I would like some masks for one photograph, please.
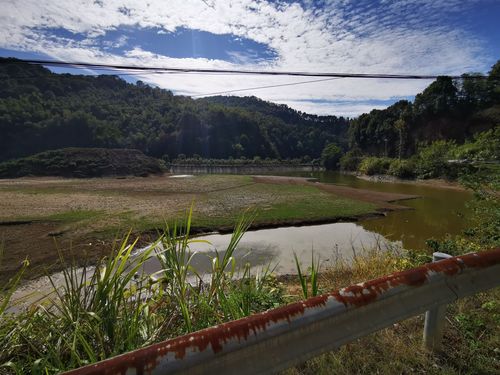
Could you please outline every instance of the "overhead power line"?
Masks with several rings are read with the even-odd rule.
[[[245,70],[241,69],[217,69],[162,67],[123,65],[97,63],[77,62],[49,60],[40,60],[20,59],[19,62],[56,67],[62,66],[75,68],[108,69],[123,71],[147,72],[181,72],[185,73],[230,74],[260,75],[277,76],[327,77],[334,78],[355,78],[378,79],[400,79],[423,80],[431,80],[443,75],[396,74],[357,73],[318,72],[294,71]],[[481,79],[486,77],[478,76],[465,77],[465,79]],[[462,76],[450,75],[446,75],[453,79],[462,79]],[[8,60],[3,63],[12,63],[17,60]]]
[[[334,77],[330,78],[315,80],[296,82],[281,84],[268,85],[264,86],[250,87],[252,88],[235,89],[209,93],[201,94],[191,95],[191,97],[196,97],[209,96],[227,94],[235,92],[248,91],[262,89],[274,88],[288,86],[293,86],[297,85],[313,83],[329,81],[339,79],[342,77]]]

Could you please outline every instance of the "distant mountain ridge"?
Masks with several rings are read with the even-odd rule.
[[[189,97],[173,95],[171,91],[151,87],[140,81],[133,85],[116,76],[89,76],[52,73],[45,68],[20,62],[14,59],[0,59],[0,79],[3,83],[0,89],[0,161],[33,154],[42,151],[67,147],[135,148],[153,157],[175,158],[181,153],[188,157],[196,155],[206,158],[252,158],[256,156],[263,158],[318,158],[327,143],[334,142],[347,146],[348,119],[340,117],[307,115],[284,106],[265,102],[255,98],[218,97],[195,100]]]
[[[306,161],[319,158],[326,145],[336,143],[344,151],[351,150],[364,155],[399,157],[410,157],[421,145],[442,139],[450,139],[460,143],[472,138],[475,133],[500,126],[500,61],[495,64],[488,75],[463,75],[464,79],[454,81],[448,77],[439,77],[411,102],[402,100],[382,110],[373,110],[354,119],[332,116],[318,116],[297,111],[285,105],[275,104],[253,97],[216,96],[199,99],[175,95],[170,91],[149,86],[140,81],[133,85],[114,75],[91,76],[56,74],[40,66],[27,64],[15,59],[0,58],[0,162],[45,151],[70,147],[120,148],[137,149],[150,156],[171,160],[180,156],[217,159],[240,158],[302,159]]]

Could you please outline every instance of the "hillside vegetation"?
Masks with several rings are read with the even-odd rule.
[[[86,177],[121,176],[133,175],[138,176],[144,176],[165,172],[164,164],[160,160],[144,155],[140,150],[122,149],[80,148],[67,148],[39,153],[32,156],[0,163],[0,178],[30,176],[43,176]]]
[[[23,63],[14,59],[0,59],[0,135],[0,161],[29,155],[43,151],[68,147],[134,148],[150,156],[172,159],[182,154],[188,157],[197,155],[206,158],[252,158],[256,156],[275,159],[300,158],[307,155],[317,159],[328,141],[347,145],[347,134],[348,120],[341,117],[307,115],[284,106],[264,102],[255,98],[231,99],[233,106],[219,98],[194,100],[188,97],[173,95],[170,91],[151,87],[139,81],[135,86],[114,75],[90,76],[51,73],[48,69]]]
[[[459,144],[472,139],[476,133],[485,131],[500,126],[500,60],[492,68],[487,77],[480,74],[464,74],[462,79],[453,80],[449,77],[443,76],[434,81],[421,93],[415,96],[414,103],[403,99],[383,110],[374,110],[351,121],[349,128],[349,137],[350,149],[359,153],[370,156],[403,158],[412,156],[423,146],[427,145],[440,140],[451,140]]]
[[[323,151],[333,144],[343,154],[349,152],[355,156],[409,158],[434,141],[452,141],[459,145],[472,140],[476,134],[498,127],[500,123],[500,61],[495,64],[487,76],[479,74],[465,74],[457,81],[443,75],[433,82],[411,102],[406,100],[399,101],[383,110],[374,110],[355,119],[308,114],[252,97],[217,96],[200,99],[174,95],[171,91],[149,86],[140,81],[133,85],[114,75],[93,76],[56,74],[40,66],[32,65],[13,59],[0,59],[0,78],[3,84],[0,90],[0,161],[31,155],[42,151],[72,147],[128,148],[140,150],[147,155],[167,161],[189,159],[295,159],[307,162],[322,158],[325,162]],[[327,166],[333,169],[338,167],[338,156]]]

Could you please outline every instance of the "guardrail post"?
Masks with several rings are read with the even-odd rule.
[[[428,349],[432,351],[438,351],[441,347],[444,328],[445,320],[446,304],[442,305],[439,305],[425,313],[425,319],[423,337],[424,342],[424,346]],[[445,259],[451,258],[452,256],[448,254],[440,252],[433,252],[433,262],[436,262]]]

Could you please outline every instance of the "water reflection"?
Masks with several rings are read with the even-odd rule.
[[[321,182],[331,183],[369,190],[413,195],[417,195],[422,198],[411,200],[407,200],[397,203],[412,208],[412,210],[390,212],[384,217],[375,219],[365,220],[359,223],[367,230],[379,233],[389,239],[402,242],[404,249],[426,249],[426,240],[430,238],[443,239],[447,234],[454,235],[460,234],[467,225],[467,218],[470,212],[466,203],[472,199],[472,192],[406,183],[399,183],[368,181],[356,177],[335,172],[314,172],[301,175],[305,177],[311,177],[316,178]]]
[[[306,266],[310,265],[312,250],[315,256],[319,256],[324,265],[335,262],[338,257],[342,257],[348,261],[352,259],[354,254],[378,246],[384,249],[393,244],[379,234],[369,231],[354,223],[335,223],[330,224],[296,227],[287,227],[246,232],[243,237],[234,254],[237,266],[241,268],[247,263],[256,268],[266,267],[267,265],[276,266],[275,273],[280,274],[287,274],[296,273],[293,253],[295,252],[302,263]],[[215,255],[216,248],[221,256],[225,255],[223,251],[229,243],[231,234],[223,235],[215,234],[199,238],[211,243],[193,243],[190,250],[199,252],[194,257],[192,265],[200,273],[204,274],[209,273],[211,266],[211,260]],[[146,266],[146,272],[153,273],[160,268],[156,259],[151,259]]]

